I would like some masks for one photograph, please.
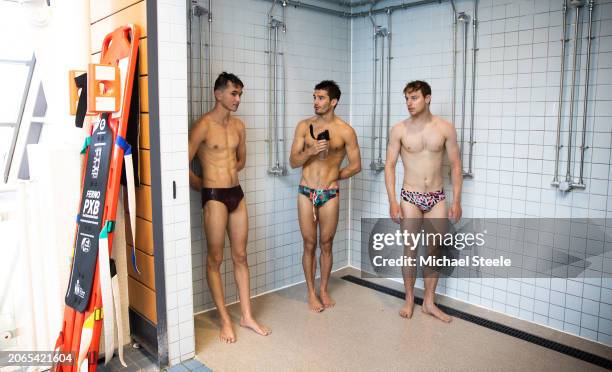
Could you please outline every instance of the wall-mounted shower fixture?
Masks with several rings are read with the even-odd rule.
[[[469,28],[470,16],[463,12],[459,12],[456,19],[458,23],[463,25],[463,56],[462,89],[461,112],[461,118],[460,139],[459,143],[460,151],[460,157],[463,165],[464,144],[465,142],[464,138],[466,113],[465,110],[466,102],[467,80],[467,66],[468,44],[468,32]],[[465,177],[466,172],[463,170],[462,172]]]
[[[268,146],[268,167],[267,174],[275,176],[283,176],[287,174],[285,143],[286,143],[285,126],[286,128],[286,60],[284,50],[280,49],[279,32],[286,33],[285,13],[286,1],[282,1],[282,20],[278,20],[272,15],[276,2],[275,0],[268,13],[268,49],[266,52],[268,55],[268,122],[268,136],[267,140]],[[279,90],[279,85],[283,86]],[[279,64],[281,72],[279,73]]]
[[[584,173],[585,151],[588,147],[586,145],[587,112],[588,108],[589,80],[590,74],[591,52],[592,41],[593,39],[592,35],[593,21],[592,17],[595,0],[589,0],[589,17],[588,26],[587,45],[585,73],[585,86],[584,91],[582,132],[582,136],[580,150],[581,153],[580,162],[579,183],[573,187],[587,188],[584,182]]]
[[[576,83],[577,59],[579,44],[580,10],[586,3],[580,0],[569,0],[569,2],[564,1],[563,12],[563,31],[561,57],[560,88],[557,119],[557,132],[555,164],[555,171],[553,180],[550,185],[557,187],[560,190],[565,192],[570,191],[575,188],[580,189],[586,188],[584,181],[584,167],[586,144],[586,124],[587,118],[590,66],[590,59],[592,39],[592,14],[594,6],[594,0],[589,0],[588,5],[589,14],[587,44],[587,57],[585,71],[585,86],[583,107],[582,130],[582,141],[579,147],[581,153],[580,158],[580,173],[578,182],[577,183],[572,175],[572,145],[575,99]],[[574,8],[575,12],[575,24],[573,38],[572,72],[570,89],[568,134],[567,145],[567,162],[565,180],[559,179],[559,160],[560,152],[563,146],[560,143],[561,135],[563,104],[565,72],[565,44],[570,39],[566,39],[567,25],[568,6]]]
[[[450,1],[452,7],[453,15],[453,69],[452,92],[452,101],[451,120],[454,126],[456,117],[456,95],[457,73],[457,52],[458,54],[457,45],[457,31],[458,25],[457,16],[457,12],[454,0]]]
[[[454,1],[451,1],[453,12],[453,78],[452,109],[452,122],[456,123],[456,108],[457,62],[457,56],[458,52],[457,45],[457,30],[460,24],[463,25],[463,40],[462,51],[463,55],[461,111],[461,122],[459,138],[460,155],[462,163],[462,174],[464,178],[473,178],[472,167],[474,136],[475,99],[476,57],[477,49],[476,45],[477,37],[477,15],[478,1],[476,0],[474,4],[474,16],[470,17],[466,12],[457,12]],[[466,172],[464,166],[464,156],[466,121],[466,102],[467,89],[468,41],[469,29],[470,21],[472,21],[472,35],[473,39],[472,56],[471,107],[469,140],[467,141],[468,145],[468,168]]]
[[[477,56],[478,48],[477,44],[478,24],[478,10],[479,0],[474,0],[474,13],[472,19],[472,61],[471,102],[470,131],[468,159],[468,171],[464,173],[464,178],[473,178],[472,163],[473,165],[473,147],[476,142],[474,140],[474,125],[476,113],[475,110],[476,88],[476,76]]]
[[[388,138],[390,123],[390,95],[391,73],[391,42],[392,10],[387,11],[387,27],[377,26],[372,16],[370,17],[373,27],[373,73],[372,106],[372,127],[371,160],[370,168],[377,172],[383,170],[385,166],[385,162],[382,157],[384,135],[383,130],[385,123],[384,105],[386,95],[386,138]],[[378,156],[376,159],[376,143],[378,139]],[[376,91],[380,87],[380,94]],[[387,67],[385,76],[385,63]],[[378,128],[378,135],[375,133]],[[379,43],[380,45],[380,54],[379,51]]]
[[[188,18],[188,46],[187,50],[188,54],[188,122],[189,128],[206,112],[212,108],[212,86],[211,71],[212,19],[212,0],[208,0],[208,8],[203,7],[198,0],[188,1],[189,14]],[[195,43],[198,45],[198,59],[200,108],[195,110],[192,104],[193,100],[193,92],[195,84],[194,71],[194,63],[192,54]],[[191,169],[196,175],[201,176],[202,172],[199,161],[193,159],[190,166]],[[198,36],[195,40],[193,29],[194,22],[197,22],[198,32]],[[204,28],[202,20],[206,16],[208,27]],[[206,66],[207,73],[204,75],[204,66]],[[208,42],[204,41],[207,36]]]
[[[188,24],[189,46],[188,50],[189,70],[189,105],[188,109],[189,123],[190,125],[206,112],[212,108],[212,83],[211,70],[212,18],[212,0],[208,0],[208,8],[203,7],[198,0],[193,0],[190,2]],[[198,111],[194,113],[192,105],[193,75],[193,60],[192,51],[194,43],[194,36],[192,27],[195,20],[198,26],[198,36],[197,41],[199,45],[198,52],[198,62],[200,95],[200,106]],[[206,16],[208,27],[204,28],[202,20]],[[206,66],[206,74],[204,74],[204,66]]]

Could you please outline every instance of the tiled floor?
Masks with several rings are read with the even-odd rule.
[[[166,370],[169,372],[187,372],[191,371],[198,372],[211,372],[213,371],[204,365],[199,361],[195,359],[191,359],[178,365],[176,365]]]
[[[398,317],[398,311],[404,303],[401,299],[332,277],[329,290],[337,303],[335,307],[319,313],[308,311],[305,285],[301,284],[255,298],[252,303],[254,316],[273,330],[271,336],[263,337],[235,325],[237,343],[229,345],[218,341],[219,327],[218,312],[213,311],[197,315],[195,319],[196,333],[196,358],[218,371],[403,371],[440,371],[444,370],[467,371],[600,371],[604,369],[592,364],[458,318],[447,324],[422,313],[420,306],[415,306],[413,318],[409,320]],[[228,307],[231,317],[237,321],[240,317],[239,303]]]
[[[97,370],[101,372],[122,371],[142,371],[151,372],[160,370],[156,362],[151,356],[141,349],[136,349],[127,344],[124,350],[124,359],[128,368],[124,368],[121,364],[116,354],[107,366],[99,362]],[[213,371],[197,360],[192,359],[166,369],[164,370],[171,372],[187,372],[191,371],[198,372],[209,372]]]

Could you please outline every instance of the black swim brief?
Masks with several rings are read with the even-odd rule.
[[[202,188],[202,209],[208,200],[213,200],[218,201],[223,203],[227,208],[229,214],[236,209],[243,198],[244,194],[242,190],[240,185],[228,188]]]

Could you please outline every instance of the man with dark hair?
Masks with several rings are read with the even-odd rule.
[[[455,128],[452,124],[431,113],[429,107],[431,100],[431,89],[428,83],[416,80],[407,84],[404,90],[407,107],[411,117],[394,125],[389,135],[385,168],[385,182],[390,205],[390,215],[397,223],[400,218],[402,229],[411,232],[418,233],[423,225],[425,230],[444,233],[446,229],[446,218],[457,220],[461,218],[462,169]],[[424,267],[425,292],[421,311],[449,323],[452,318],[440,310],[434,303],[435,291],[439,275],[435,269]],[[405,305],[400,311],[400,316],[407,318],[412,317],[414,302],[414,287],[416,279],[416,267],[404,267],[403,272],[405,291]],[[444,181],[442,171],[443,156],[446,150],[449,159],[453,189],[452,203],[447,211],[443,187]],[[397,201],[395,186],[395,170],[399,154],[401,155],[404,174],[400,205]],[[436,256],[442,247],[433,245],[427,247],[427,254]],[[404,255],[416,256],[416,247],[405,247]]]
[[[315,90],[322,90],[326,91],[328,95],[331,100],[336,99],[339,103],[340,95],[341,97],[341,92],[339,86],[334,82],[336,81],[328,80],[324,80],[319,83],[315,86]]]
[[[339,193],[338,180],[350,178],[361,170],[361,158],[356,133],[351,126],[335,115],[334,111],[341,94],[339,87],[335,82],[327,80],[316,85],[313,96],[315,115],[298,123],[290,155],[290,164],[292,168],[302,167],[302,175],[298,189],[298,215],[304,248],[302,263],[308,290],[309,309],[318,313],[335,305],[328,292],[328,283],[333,263],[332,245],[338,222],[339,210]],[[316,262],[315,255],[317,241],[317,224],[319,228],[320,262],[320,298],[316,296],[315,285]],[[346,154],[348,157],[348,165],[341,169],[341,164]]]
[[[223,72],[222,72],[215,81],[213,90],[215,91],[224,89],[228,84],[230,82],[236,87],[243,88],[244,86],[243,82],[235,75],[231,73]]]
[[[235,280],[238,288],[242,315],[240,325],[251,329],[261,335],[268,335],[271,331],[254,320],[251,312],[249,274],[246,251],[248,232],[248,221],[247,210],[243,192],[239,184],[238,172],[245,167],[246,157],[245,124],[240,120],[230,114],[237,111],[242,93],[243,83],[235,75],[224,72],[217,78],[214,86],[215,106],[194,124],[189,133],[189,160],[193,159],[196,154],[202,168],[203,178],[199,178],[192,170],[189,175],[190,186],[202,193],[203,220],[207,243],[206,273],[209,286],[215,304],[220,314],[221,322],[220,340],[229,344],[236,340],[230,317],[225,305],[220,269],[223,258],[226,229],[230,240]]]

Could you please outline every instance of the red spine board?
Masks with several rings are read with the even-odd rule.
[[[125,138],[128,122],[131,96],[136,68],[137,55],[140,33],[138,26],[130,24],[118,28],[106,36],[103,42],[100,60],[100,64],[117,65],[120,59],[128,58],[127,71],[121,71],[127,74],[125,78],[123,94],[120,107],[121,111],[120,117],[114,118],[110,114],[108,122],[113,134],[113,149],[110,162],[105,204],[103,215],[103,227],[107,221],[115,221],[123,160],[123,150],[114,144],[118,135]],[[99,268],[97,262],[93,280],[93,287],[88,307],[83,314],[65,305],[62,328],[55,347],[60,347],[60,351],[64,353],[72,352],[74,356],[74,366],[58,364],[54,367],[56,371],[66,372],[79,371],[76,362],[78,357],[82,327],[85,319],[97,308],[102,308],[102,299],[99,278]],[[89,362],[89,372],[95,372],[97,365],[100,336],[103,323],[101,319],[94,321],[93,337],[87,355]],[[109,255],[112,254],[113,231],[108,236]],[[88,149],[83,167],[87,165]],[[113,307],[111,303],[107,308],[112,311]],[[83,186],[85,172],[83,172],[82,182]]]

